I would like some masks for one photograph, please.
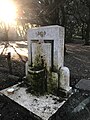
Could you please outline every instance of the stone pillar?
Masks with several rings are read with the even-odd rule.
[[[60,84],[59,82],[60,87],[59,85],[60,91],[61,91],[65,93],[67,97],[68,92],[69,93],[71,93],[70,80],[70,72],[68,68],[66,67],[61,67],[60,72],[60,82],[59,80]]]
[[[28,62],[27,60],[25,67],[26,65],[25,69],[26,77],[28,74]]]

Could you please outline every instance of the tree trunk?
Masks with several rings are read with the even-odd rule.
[[[90,34],[89,36],[90,32],[90,23],[87,24],[87,25],[85,38],[85,45],[89,45],[89,44]]]
[[[62,16],[62,22],[61,20],[62,23],[61,24],[64,28],[65,26],[65,37],[64,50],[64,56],[66,53],[66,45],[65,47],[66,39],[66,17],[64,7],[62,4],[60,7],[61,8]]]
[[[9,73],[12,74],[12,70],[11,57],[11,53],[9,52],[7,56],[7,60],[9,69]]]
[[[67,34],[67,41],[65,42],[69,43],[72,43],[72,31],[68,33]]]
[[[89,45],[90,43],[89,44],[90,34],[90,3],[88,3],[89,5],[88,4],[89,12],[89,20],[88,18],[87,23],[86,34],[85,39],[85,45]]]
[[[86,39],[85,38],[85,36],[84,33],[85,35],[84,23],[82,23],[82,29],[81,27],[82,35],[82,40]]]

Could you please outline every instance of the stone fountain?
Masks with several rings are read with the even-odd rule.
[[[70,80],[70,73],[68,68],[66,67],[64,67],[64,28],[60,26],[55,25],[53,26],[48,26],[36,28],[29,29],[27,34],[28,46],[28,60],[26,64],[26,78],[23,84],[27,84],[28,87],[20,87],[22,86],[22,82],[17,85],[11,86],[11,87],[1,91],[5,95],[30,111],[30,114],[36,114],[32,117],[34,117],[38,116],[38,120],[47,120],[62,106],[65,102],[66,101],[60,98],[63,97],[67,97],[67,100],[71,92],[71,88],[69,84]],[[28,90],[28,94],[27,92]]]
[[[30,83],[33,88],[32,89],[39,93],[42,92],[42,93],[49,92],[57,90],[57,92],[61,94],[61,92],[66,93],[66,95],[71,91],[71,87],[69,85],[69,79],[70,75],[69,70],[67,67],[64,67],[64,28],[60,26],[54,25],[56,26],[49,26],[37,28],[30,29],[28,32],[28,61],[26,64],[26,69],[27,83]]]

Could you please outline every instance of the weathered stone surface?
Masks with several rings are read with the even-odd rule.
[[[39,117],[41,118],[38,120],[48,120],[61,106],[65,103],[64,99],[63,101],[60,101],[60,98],[56,96],[50,94],[50,95],[39,96],[35,96],[31,94],[26,92],[27,88],[23,87],[19,87],[18,85],[15,85],[11,87],[3,90],[0,92],[2,93],[8,97],[13,100],[17,103],[24,107],[25,108]]]
[[[43,76],[43,79],[40,81],[47,81],[47,90],[51,92],[54,90],[55,91],[56,89],[61,87],[62,89],[66,91],[70,91],[72,89],[69,86],[69,81],[70,81],[69,77],[70,77],[69,69],[65,67],[63,67],[64,59],[64,28],[60,26],[56,25],[53,26],[48,26],[36,28],[29,29],[28,32],[27,36],[28,42],[28,62],[26,64],[26,75],[29,82],[31,81],[31,76],[30,78],[31,74],[32,73],[28,72],[32,70],[29,70],[33,68],[34,72],[33,70],[34,74],[36,69],[37,72],[37,70],[39,71],[43,69],[45,69],[46,77]],[[45,77],[48,80],[44,80]],[[36,80],[32,80],[34,83],[35,81]],[[43,83],[42,86],[44,86]],[[33,75],[35,76],[35,74]],[[35,77],[33,78],[35,79]],[[33,86],[33,83],[32,84]]]
[[[45,69],[47,76],[46,74],[46,78],[43,75],[43,80],[41,81],[47,81],[47,86],[48,91],[54,91],[51,89],[54,89],[58,87],[58,75],[59,67],[60,69],[63,65],[64,61],[64,28],[60,26],[55,25],[53,26],[48,26],[36,28],[29,29],[28,32],[27,36],[28,42],[28,62],[26,64],[26,75],[29,82],[31,81],[31,73],[28,71],[32,71],[30,69],[34,68],[33,69],[34,74],[36,69],[37,72],[37,70],[39,71],[43,69]],[[44,78],[47,79],[48,80],[44,80]],[[35,80],[32,81],[35,82]],[[44,86],[43,83],[42,86]]]
[[[77,89],[90,91],[90,80],[86,79],[82,79],[76,84],[75,88],[76,86]]]
[[[60,87],[63,89],[68,90],[70,86],[70,72],[68,68],[66,67],[62,67],[60,70]]]
[[[28,60],[30,65],[34,63],[35,58],[36,54],[38,54],[39,51],[40,53],[44,58],[46,63],[49,68],[52,67],[56,67],[54,68],[59,69],[62,65],[63,67],[64,57],[64,28],[60,26],[55,25],[53,26],[49,26],[37,28],[29,29],[28,32]],[[40,51],[37,50],[37,46],[38,47]]]

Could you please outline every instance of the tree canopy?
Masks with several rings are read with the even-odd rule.
[[[85,44],[89,44],[90,36],[90,0],[13,0],[15,3],[17,7],[17,16],[18,14],[16,21],[17,19],[17,23],[22,23],[22,24],[26,30],[26,28],[25,23],[29,23],[34,24],[34,23],[42,26],[43,25],[61,25],[65,27],[66,39],[66,41],[72,41],[73,36],[82,36],[82,39],[85,40]]]

